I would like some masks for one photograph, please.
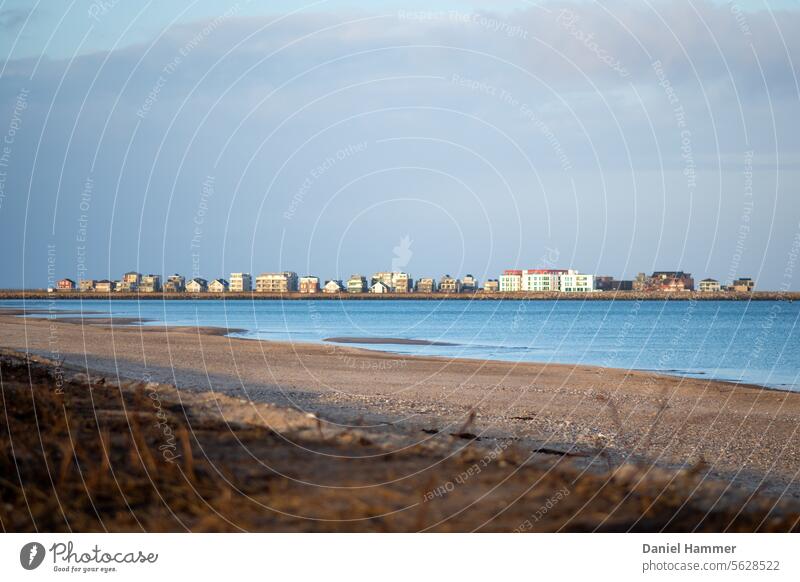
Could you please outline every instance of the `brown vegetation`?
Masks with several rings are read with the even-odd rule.
[[[335,427],[297,411],[246,402],[218,394],[181,392],[169,386],[131,382],[120,385],[61,370],[57,363],[6,353],[0,360],[2,396],[0,415],[0,522],[4,531],[472,531],[783,531],[798,530],[800,507],[782,501],[726,488],[726,484],[705,480],[702,462],[689,470],[674,472],[631,464],[602,470],[553,451],[523,452],[510,441],[484,445],[471,439],[469,420],[457,434],[399,435],[393,440],[374,438],[368,431]]]

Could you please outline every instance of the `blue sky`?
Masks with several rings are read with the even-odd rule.
[[[105,1],[64,3],[7,1],[0,4],[0,52],[7,56],[0,77],[0,139],[10,136],[7,168],[0,167],[0,241],[6,253],[0,287],[38,287],[47,284],[49,248],[60,276],[118,277],[127,269],[215,277],[237,270],[257,272],[290,269],[329,278],[386,269],[399,262],[395,249],[408,237],[402,259],[412,276],[473,273],[483,279],[509,267],[532,268],[549,264],[624,277],[655,269],[682,269],[723,280],[743,274],[757,277],[760,288],[800,288],[800,277],[790,268],[794,237],[800,236],[800,140],[795,127],[800,96],[795,66],[800,60],[797,2],[621,2],[371,2],[321,2],[298,9],[298,3],[142,3]]]

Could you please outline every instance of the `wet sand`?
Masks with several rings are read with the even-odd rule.
[[[416,345],[439,346],[454,346],[458,344],[430,340],[398,338],[356,337],[333,337],[331,338],[325,338],[324,341],[333,343],[348,344],[377,345]]]
[[[800,468],[800,394],[722,382],[664,376],[654,373],[592,367],[402,356],[337,345],[296,344],[236,339],[220,335],[226,330],[85,324],[0,315],[0,346],[62,360],[64,365],[113,377],[149,380],[171,384],[185,390],[219,392],[251,401],[293,407],[320,417],[329,428],[357,426],[376,431],[402,431],[423,441],[443,432],[482,440],[513,439],[522,449],[548,456],[568,454],[586,458],[588,462],[621,463],[626,459],[644,458],[667,467],[705,462],[711,475],[753,487],[761,485],[775,494],[800,495],[797,479]]]

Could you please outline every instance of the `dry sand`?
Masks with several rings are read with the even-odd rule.
[[[574,455],[589,465],[622,463],[626,459],[645,458],[664,466],[692,465],[701,460],[708,464],[709,474],[750,488],[761,487],[774,494],[800,496],[797,480],[800,467],[800,394],[721,382],[663,376],[653,373],[580,366],[411,357],[340,346],[253,341],[226,337],[218,329],[120,326],[101,320],[92,324],[0,315],[0,346],[63,360],[65,365],[121,379],[141,379],[172,384],[183,390],[214,391],[252,401],[294,407],[321,417],[331,429],[358,426],[373,432],[414,434],[422,442],[440,433],[474,435],[488,442],[511,439],[524,450],[545,456]]]

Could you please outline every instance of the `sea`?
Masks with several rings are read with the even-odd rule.
[[[83,313],[85,317],[139,318],[144,326],[214,326],[233,330],[230,336],[254,340],[325,343],[331,338],[355,338],[354,346],[400,354],[547,363],[584,364],[754,384],[800,392],[800,301],[654,301],[504,300],[482,301],[458,300],[141,300],[79,300],[27,301],[0,301],[0,307],[42,310],[56,318]],[[358,343],[362,338],[420,340],[429,344]]]

